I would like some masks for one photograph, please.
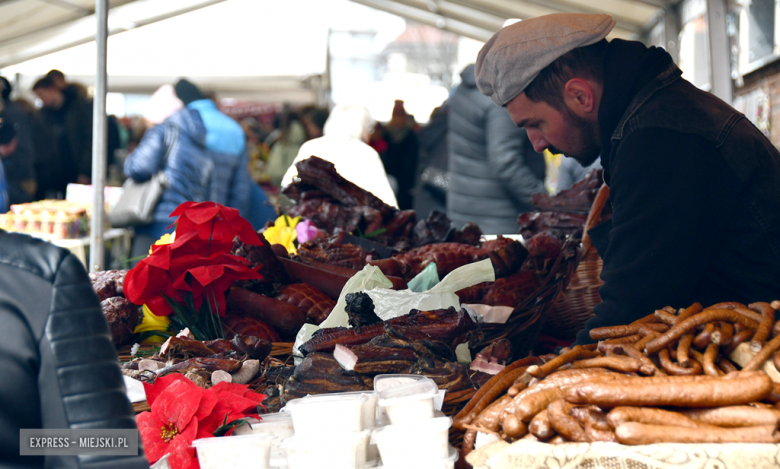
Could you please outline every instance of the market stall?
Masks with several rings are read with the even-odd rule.
[[[538,211],[520,216],[524,244],[503,235],[487,241],[473,224],[456,230],[441,213],[419,220],[414,212],[394,210],[342,178],[329,163],[314,157],[298,163],[299,180],[283,191],[289,202],[276,223],[256,233],[234,210],[211,203],[185,203],[175,211],[176,233],[160,240],[134,270],[98,272],[91,275],[121,357],[123,374],[144,389],[134,406],[147,457],[158,467],[240,467],[250,461],[263,467],[464,467],[574,467],[587,461],[662,468],[685,459],[685,467],[705,467],[710,460],[737,461],[745,450],[761,456],[776,451],[778,418],[775,353],[780,347],[775,312],[780,303],[695,305],[682,309],[667,307],[629,325],[593,329],[590,336],[599,343],[544,355],[540,334],[567,341],[588,315],[559,308],[585,249],[580,243],[581,230],[611,214],[598,172],[557,197],[534,197]]]

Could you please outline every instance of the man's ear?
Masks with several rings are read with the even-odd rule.
[[[563,96],[565,104],[574,114],[580,117],[585,117],[597,110],[596,95],[595,91],[591,82],[578,78],[573,78],[565,84]]]

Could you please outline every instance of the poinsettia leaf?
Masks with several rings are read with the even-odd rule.
[[[220,437],[224,436],[229,431],[247,425],[251,428],[251,424],[245,420],[239,419],[234,421],[230,423],[224,424],[217,428],[212,434],[216,437]],[[225,419],[227,419],[227,415]]]

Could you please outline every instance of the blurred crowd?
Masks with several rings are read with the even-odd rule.
[[[141,254],[169,228],[168,213],[184,200],[212,200],[236,208],[258,228],[275,218],[274,203],[279,191],[296,178],[295,163],[312,155],[331,161],[342,176],[401,210],[414,209],[421,218],[438,209],[459,225],[474,221],[488,234],[516,233],[518,213],[529,210],[531,194],[545,190],[545,158],[533,149],[523,129],[517,129],[505,111],[477,91],[472,65],[461,73],[461,83],[452,92],[449,99],[433,111],[427,124],[422,126],[406,111],[403,100],[395,101],[389,122],[377,123],[363,106],[342,104],[330,110],[321,107],[284,105],[260,116],[233,112],[219,106],[216,97],[185,79],[158,89],[147,103],[141,116],[119,118],[108,116],[108,184],[119,185],[128,177],[141,183],[162,170],[170,183],[157,207],[154,223],[136,227],[133,254]],[[92,102],[84,86],[68,81],[63,73],[55,69],[35,82],[32,90],[39,99],[39,108],[22,99],[11,99],[12,85],[0,76],[0,156],[2,162],[0,182],[1,210],[8,210],[8,205],[50,198],[64,198],[68,183],[90,184],[92,169]],[[586,171],[565,157],[557,170],[558,191],[570,186]]]

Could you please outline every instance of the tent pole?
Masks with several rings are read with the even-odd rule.
[[[89,270],[92,272],[104,269],[104,257],[105,253],[104,236],[104,193],[107,152],[106,84],[107,80],[106,64],[107,60],[108,14],[108,0],[95,0],[95,14],[97,21],[97,30],[95,39],[97,48],[97,66],[95,80],[95,91],[93,100],[92,182],[93,192],[90,240],[90,249]]]

